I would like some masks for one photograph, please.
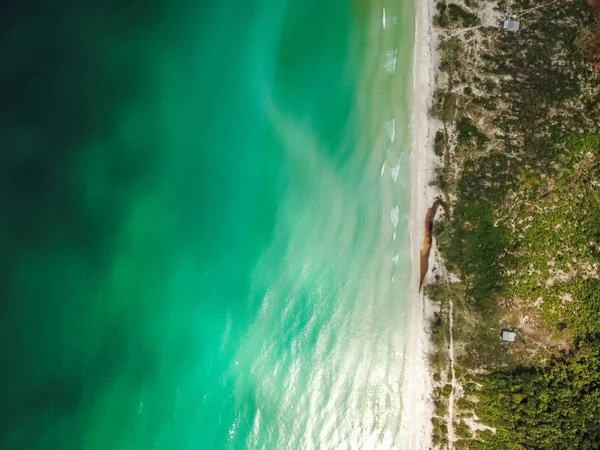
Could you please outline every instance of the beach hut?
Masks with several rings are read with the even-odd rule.
[[[516,338],[516,332],[513,330],[504,329],[506,330],[502,330],[501,335],[502,340],[508,342],[515,342]]]
[[[511,17],[511,18],[505,20],[504,22],[503,29],[508,31],[515,32],[519,30],[520,24],[519,20],[515,17]]]

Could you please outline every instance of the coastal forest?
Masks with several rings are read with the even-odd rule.
[[[434,183],[442,200],[449,206],[448,213],[437,216],[433,229],[435,243],[433,275],[424,291],[436,308],[431,321],[432,350],[430,357],[434,383],[433,441],[435,449],[518,450],[600,449],[600,2],[596,0],[518,0],[507,2],[476,0],[436,0],[433,21],[439,60],[430,115],[435,125],[433,144],[437,160]],[[502,340],[502,330],[515,331],[515,342]],[[505,29],[508,20],[514,29]]]

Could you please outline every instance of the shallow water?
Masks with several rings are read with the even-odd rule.
[[[1,71],[3,163],[0,168],[2,217],[0,244],[7,256],[1,270],[0,336],[2,361],[0,449],[374,449],[404,448],[402,385],[405,358],[410,262],[408,235],[408,110],[414,24],[414,4],[358,1],[229,2],[182,2],[167,8],[163,2],[105,2],[95,7],[64,1],[52,6],[4,7],[1,53],[11,63]]]

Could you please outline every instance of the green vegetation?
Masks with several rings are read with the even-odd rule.
[[[464,56],[464,46],[458,37],[454,37],[442,40],[439,42],[440,60],[440,70],[447,72],[452,75],[455,75],[462,66],[464,62],[463,60]]]
[[[485,134],[479,131],[470,118],[466,117],[461,117],[456,123],[457,130],[459,143],[464,145],[470,142],[475,141],[479,147],[483,144],[488,140]]]
[[[444,279],[424,290],[441,308],[433,334],[436,349],[447,343],[448,297],[453,299],[454,310],[455,372],[466,393],[455,405],[455,448],[497,450],[600,449],[600,129],[598,125],[598,81],[575,44],[590,21],[589,7],[583,1],[554,3],[529,13],[519,34],[480,27],[457,36],[440,38],[440,70],[445,72],[446,88],[436,90],[430,115],[444,122],[444,129],[435,133],[434,150],[442,163],[435,180],[450,205],[452,218],[434,223],[433,235],[448,270],[459,276],[460,283],[449,283]],[[435,25],[447,29],[477,25],[477,16],[456,5],[438,2]],[[448,361],[436,350],[432,358],[438,368],[437,397],[447,395],[446,378],[439,376]],[[480,422],[497,430],[478,431],[474,437],[463,419],[474,413]],[[517,329],[518,339],[513,345],[500,341],[500,330],[505,327]],[[518,0],[510,6],[517,11],[539,5],[528,0]],[[443,428],[434,422],[435,443],[443,442]],[[436,405],[447,412],[442,398],[436,399]],[[466,7],[477,8],[472,1]]]
[[[454,429],[455,432],[458,437],[462,439],[468,439],[472,437],[472,434],[470,428],[463,421],[459,421],[461,422],[456,423]]]
[[[434,93],[433,104],[430,113],[432,116],[443,121],[451,121],[455,114],[457,98],[456,94],[449,92],[441,91],[437,91]]]
[[[509,257],[507,251],[514,246],[512,234],[502,225],[495,225],[493,212],[490,202],[485,200],[477,200],[473,202],[458,204],[455,210],[455,232],[452,246],[448,256],[450,261],[455,263],[461,274],[471,274],[464,278],[467,288],[467,293],[474,301],[477,306],[483,306],[485,299],[502,288],[504,279],[501,268],[507,265]]]
[[[441,157],[443,154],[446,144],[446,138],[445,134],[442,130],[438,130],[436,133],[434,143],[434,151],[436,155],[436,156]]]
[[[579,449],[584,450],[598,449],[600,441],[600,344],[596,342],[573,350],[572,354],[564,358],[552,360],[549,364],[532,368],[523,368],[508,372],[496,372],[479,377],[480,388],[468,384],[468,389],[479,398],[477,413],[483,422],[494,424],[497,433],[486,434],[485,445],[474,445],[469,448],[490,450],[519,449],[526,450]]]
[[[436,417],[432,418],[433,430],[433,445],[442,445],[447,444],[447,436],[448,430],[447,425],[440,419]]]
[[[557,159],[563,161],[563,169],[550,188],[547,179],[532,174],[528,171],[521,174],[521,178],[527,181],[531,197],[538,207],[535,218],[522,234],[523,248],[517,255],[519,274],[509,291],[514,295],[536,299],[542,297],[544,304],[542,314],[547,324],[556,327],[567,327],[583,338],[594,335],[600,328],[600,282],[598,278],[600,258],[600,198],[597,183],[600,179],[600,134],[569,135],[563,142],[564,154]],[[515,221],[527,221],[531,214],[524,208],[518,211]]]
[[[434,17],[434,25],[443,28],[453,25],[465,27],[472,27],[478,24],[479,21],[476,15],[466,10],[460,6],[454,3],[447,4],[444,2],[438,2],[436,6],[437,13]]]

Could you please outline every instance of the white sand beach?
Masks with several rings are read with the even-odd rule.
[[[427,330],[427,319],[429,315],[430,307],[418,291],[420,268],[420,252],[424,235],[424,221],[427,210],[434,200],[435,190],[430,184],[433,177],[435,162],[432,125],[428,117],[428,111],[432,98],[434,79],[434,66],[435,38],[432,27],[432,23],[434,4],[433,0],[417,0],[415,36],[411,122],[412,145],[411,178],[411,204],[409,225],[411,238],[412,278],[411,288],[413,296],[410,342],[408,346],[407,365],[405,384],[404,413],[407,417],[408,449],[413,450],[429,449],[431,445],[431,417],[432,413],[431,382],[427,359],[429,344],[429,336]]]

